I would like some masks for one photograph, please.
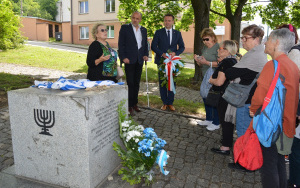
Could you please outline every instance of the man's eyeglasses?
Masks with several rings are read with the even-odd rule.
[[[219,50],[228,50],[226,48],[222,47],[220,47]]]
[[[253,38],[255,38],[251,36],[249,37],[241,36],[243,37],[240,37],[242,41],[246,42],[248,39]]]
[[[101,32],[108,32],[108,29],[100,29]]]
[[[201,40],[205,41],[209,41],[209,38],[204,38]]]

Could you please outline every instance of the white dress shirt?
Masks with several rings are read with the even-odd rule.
[[[136,40],[137,41],[138,49],[140,49],[142,45],[142,36],[141,29],[139,28],[141,28],[140,24],[137,30],[136,29],[133,25],[132,25]]]

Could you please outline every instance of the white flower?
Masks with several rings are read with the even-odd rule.
[[[142,125],[138,125],[137,127],[137,131],[138,130],[142,131],[140,132],[144,131],[144,127]]]
[[[127,142],[133,138],[134,137],[140,137],[141,135],[142,134],[138,131],[134,130],[133,131],[129,131],[127,134],[126,138],[126,142]]]
[[[136,137],[135,142],[138,143],[139,141],[138,137],[137,139]]]
[[[125,131],[128,129],[124,128],[121,130]]]

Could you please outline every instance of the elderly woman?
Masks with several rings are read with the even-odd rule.
[[[205,28],[201,33],[201,37],[204,44],[205,45],[202,51],[202,56],[199,56],[195,54],[194,57],[195,61],[200,65],[202,65],[202,75],[206,75],[205,74],[207,70],[210,66],[215,67],[217,67],[217,62],[218,54],[217,50],[219,49],[219,43],[218,45],[216,36],[212,30],[208,28]],[[212,131],[218,129],[219,129],[220,125],[217,110],[215,107],[210,106],[206,104],[206,100],[207,99],[203,98],[204,103],[206,112],[206,119],[205,121],[197,120],[197,124],[205,126],[207,125],[206,129]]]
[[[265,52],[271,56],[273,60],[277,60],[280,64],[280,72],[285,78],[285,82],[283,83],[286,89],[286,97],[283,118],[283,133],[281,138],[277,140],[276,144],[274,144],[267,148],[261,145],[264,163],[260,170],[262,183],[263,187],[275,187],[286,188],[287,184],[286,171],[284,155],[287,155],[291,153],[291,147],[294,135],[295,135],[295,120],[299,96],[299,79],[298,68],[296,64],[288,58],[287,54],[295,43],[295,34],[289,31],[289,29],[283,28],[272,31],[268,40],[265,44]],[[250,114],[252,117],[262,105],[271,83],[274,73],[274,66],[272,61],[268,61],[264,67],[257,82],[257,87],[251,101]],[[253,129],[251,121],[249,128]]]
[[[88,70],[87,79],[92,80],[90,81],[107,80],[111,80],[115,82],[117,82],[116,78],[117,74],[117,55],[116,51],[113,50],[106,41],[107,37],[107,31],[108,31],[105,25],[98,23],[96,24],[95,24],[92,30],[92,35],[95,40],[90,44],[87,55],[87,59],[86,62],[88,66]]]
[[[264,31],[256,25],[250,25],[242,30],[242,36],[241,38],[243,47],[247,52],[236,65],[226,71],[225,75],[227,79],[232,80],[239,78],[240,79],[239,84],[244,85],[250,85],[255,78],[262,70],[267,61],[267,56],[264,52],[264,47],[261,43],[262,39],[264,35]],[[238,137],[242,136],[248,128],[252,118],[249,115],[249,108],[252,97],[256,88],[256,83],[250,90],[249,96],[244,106],[237,108],[236,113],[236,128]]]
[[[298,123],[296,123],[296,134],[295,134],[291,150],[291,154],[289,156],[289,183],[291,187],[300,187],[300,127]],[[278,29],[283,28],[287,28],[292,32],[294,32],[295,36],[295,44],[290,51],[289,50],[288,57],[294,62],[295,62],[299,69],[300,65],[300,46],[298,42],[298,38],[297,29],[293,26],[290,24],[283,24],[276,28]],[[298,103],[298,107],[297,114],[298,122],[300,119],[300,100]]]
[[[212,87],[213,91],[218,91],[222,94],[223,94],[226,88],[229,83],[229,80],[225,77],[225,73],[227,69],[231,68],[233,66],[237,63],[236,56],[237,51],[237,47],[235,42],[230,40],[225,40],[219,45],[221,46],[218,51],[218,55],[222,60],[219,64],[209,81],[213,86]],[[225,114],[227,107],[228,103],[221,97],[218,104],[217,108],[220,122],[222,126],[222,144],[221,148],[213,148],[211,149],[213,152],[225,155],[229,155],[230,153],[230,147],[232,147],[233,133],[234,124],[233,123],[224,121],[225,119]]]

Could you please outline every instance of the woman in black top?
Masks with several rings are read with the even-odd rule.
[[[218,51],[218,55],[220,59],[222,59],[209,81],[212,85],[213,83],[212,89],[215,91],[220,91],[221,94],[223,94],[225,90],[229,83],[229,81],[225,76],[225,71],[235,65],[237,62],[235,54],[237,53],[237,47],[235,42],[230,40],[225,40],[219,45],[221,46]],[[217,108],[219,116],[219,119],[222,126],[222,146],[219,148],[212,148],[211,150],[214,152],[226,155],[230,155],[230,147],[232,147],[232,142],[233,138],[232,137],[234,125],[230,122],[226,122],[224,121],[225,117],[225,113],[227,108],[228,103],[221,97],[218,104]]]
[[[92,80],[90,81],[107,80],[111,80],[115,82],[117,82],[116,78],[117,74],[117,54],[109,45],[106,41],[107,37],[107,31],[108,31],[105,25],[98,23],[93,27],[92,32],[93,37],[96,41],[93,41],[89,47],[86,62],[88,66],[88,70],[87,79]]]

